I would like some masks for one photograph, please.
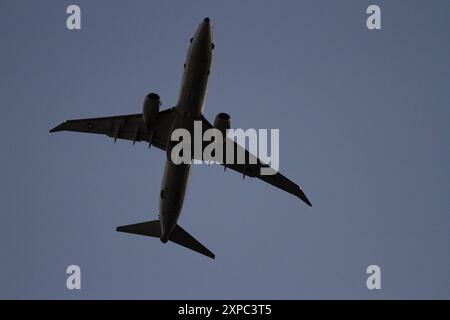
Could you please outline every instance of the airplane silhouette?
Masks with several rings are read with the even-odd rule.
[[[190,174],[191,164],[174,164],[170,156],[174,143],[170,138],[174,129],[182,128],[193,132],[194,121],[201,121],[203,130],[214,128],[225,133],[230,127],[230,116],[225,113],[219,113],[216,117],[213,125],[202,115],[214,46],[212,39],[210,19],[206,17],[199,26],[191,40],[185,64],[182,85],[178,103],[175,107],[160,111],[161,99],[156,93],[150,93],[145,98],[142,113],[136,114],[88,119],[68,120],[53,128],[49,132],[68,131],[101,134],[117,139],[123,139],[135,142],[144,141],[168,153],[160,194],[159,220],[145,222],[118,227],[117,231],[160,238],[163,243],[171,241],[214,259],[215,255],[178,225],[177,221],[181,211]],[[246,162],[241,164],[236,161],[222,163],[225,169],[229,168],[246,176],[256,177],[272,185],[298,197],[311,207],[310,202],[300,187],[278,172],[272,175],[264,175],[260,174],[262,168],[270,167],[245,150]],[[256,163],[250,163],[250,157],[256,158]],[[233,141],[236,149],[243,148]]]

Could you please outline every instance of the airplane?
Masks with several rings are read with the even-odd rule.
[[[115,140],[122,139],[137,142],[144,141],[148,143],[149,149],[151,145],[167,152],[167,157],[159,198],[159,219],[150,221],[117,227],[116,231],[159,238],[161,242],[166,243],[170,241],[214,259],[215,255],[208,249],[178,225],[177,221],[180,215],[190,175],[191,164],[174,164],[169,155],[174,143],[170,139],[172,131],[178,128],[184,128],[192,132],[194,121],[201,121],[203,130],[215,128],[225,133],[230,127],[231,122],[229,114],[219,113],[212,125],[203,115],[203,110],[214,46],[210,20],[207,16],[199,25],[194,35],[191,39],[185,63],[181,89],[178,102],[175,107],[160,111],[162,103],[160,97],[155,93],[151,93],[145,96],[142,113],[107,117],[71,120],[66,121],[55,127],[50,132],[68,131],[107,135]],[[263,167],[270,167],[257,159],[257,163],[250,163],[249,158],[251,154],[245,149],[246,163],[221,163],[225,169],[231,169],[240,173],[244,176],[256,177],[272,185],[296,196],[311,207],[311,203],[299,186],[278,172],[272,175],[261,175],[259,170]],[[234,140],[235,149],[240,147]]]

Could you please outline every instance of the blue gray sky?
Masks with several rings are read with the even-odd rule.
[[[1,0],[0,5],[0,88],[2,104],[0,223],[0,298],[127,298],[174,299],[435,298],[450,298],[450,92],[450,1],[443,1],[154,1],[23,1]],[[162,245],[157,239],[121,234],[114,230],[119,225],[155,219],[158,213],[158,197],[165,159],[164,153],[141,144],[120,141],[114,144],[110,138],[71,133],[48,135],[48,130],[65,119],[103,116],[141,112],[144,95],[155,91],[162,97],[164,108],[176,104],[188,42],[200,21],[208,15],[214,27],[215,49],[205,113],[211,121],[219,111],[231,114],[233,128],[280,128],[280,171],[304,187],[314,206],[310,209],[298,199],[265,184],[213,166],[194,166],[180,224],[216,254],[214,261],[173,244]],[[75,2],[82,9],[82,31],[66,30],[66,7]],[[370,32],[366,27],[366,7],[377,3],[382,9],[382,30]],[[65,268],[72,263],[81,266],[82,290],[67,291]],[[373,264],[381,266],[382,290],[366,289],[366,267]]]

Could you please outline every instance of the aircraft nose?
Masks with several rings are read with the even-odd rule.
[[[210,21],[208,17],[203,20],[199,26],[193,39],[192,50],[192,56],[197,59],[202,60],[206,60],[210,59],[211,55],[212,47],[212,31]]]
[[[211,42],[211,27],[209,18],[208,17],[204,19],[200,26],[198,30],[198,38],[199,42]]]

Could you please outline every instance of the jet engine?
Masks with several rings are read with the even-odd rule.
[[[219,113],[216,117],[214,121],[214,128],[215,128],[222,132],[222,133],[225,138],[226,134],[226,130],[229,129],[231,124],[230,115],[226,113]]]
[[[162,103],[160,97],[155,93],[149,93],[145,98],[143,108],[143,119],[148,128],[152,127],[156,122],[160,107]]]

